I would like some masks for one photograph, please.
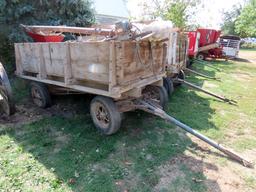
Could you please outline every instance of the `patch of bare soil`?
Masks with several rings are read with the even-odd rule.
[[[238,192],[251,192],[256,191],[256,189],[246,183],[246,178],[256,178],[256,169],[252,169],[244,167],[240,164],[236,162],[226,158],[221,152],[217,151],[198,139],[190,138],[196,143],[200,146],[188,150],[182,155],[176,157],[172,159],[164,165],[160,166],[158,169],[158,174],[160,175],[160,179],[159,184],[155,186],[154,191],[161,191],[161,189],[167,189],[172,185],[176,178],[181,178],[188,179],[187,177],[185,178],[185,173],[179,168],[182,164],[189,168],[190,171],[196,173],[201,173],[207,178],[203,181],[198,181],[194,178],[191,178],[192,181],[197,182],[202,182],[206,186],[208,191],[213,192],[227,191]],[[245,152],[241,155],[252,162],[256,163],[256,150],[250,150]],[[186,187],[181,189],[181,191],[190,191]]]
[[[71,118],[75,116],[78,112],[77,106],[73,103],[69,103],[61,102],[52,106],[52,107],[46,109],[42,109],[33,104],[31,101],[27,100],[21,104],[14,106],[16,107],[16,111],[13,115],[9,116],[5,115],[4,114],[0,115],[0,124],[14,126],[20,126],[24,124],[33,122],[38,120],[44,117],[58,116],[62,116],[66,118]]]
[[[240,51],[239,54],[239,58],[243,59],[246,58],[245,60],[248,60],[246,61],[252,64],[256,64],[256,52],[254,51]]]
[[[35,121],[41,118],[42,116],[47,114],[47,111],[44,110],[36,107],[33,104],[29,103],[25,103],[27,104],[17,105],[16,106],[16,111],[14,115],[8,116],[4,115],[4,114],[0,116],[0,123],[6,125],[22,125],[26,123]]]
[[[70,139],[68,135],[62,134],[64,133],[60,131],[56,131],[55,133],[54,131],[54,136],[55,142],[56,142],[54,147],[52,153],[58,153],[67,143],[68,145],[68,143]]]
[[[208,81],[204,82],[205,89],[206,88],[214,88],[219,87],[217,85],[210,82],[206,82]]]
[[[206,162],[203,161],[202,157],[196,157],[185,155],[181,155],[172,159],[164,165],[160,166],[158,170],[159,174],[161,177],[159,183],[155,186],[154,191],[160,191],[164,189],[169,189],[174,183],[177,178],[180,178],[185,181],[188,179],[192,180],[189,182],[192,182],[199,183],[204,182],[206,186],[208,184],[213,187],[211,188],[218,189],[214,191],[219,191],[219,188],[216,182],[210,178],[208,178],[204,181],[198,180],[197,178],[187,178],[186,175],[180,168],[181,165],[186,165],[186,166],[191,172],[198,173],[202,173],[206,170],[210,170],[214,171],[218,168],[213,164]],[[187,192],[191,190],[185,185],[181,187],[180,186],[179,191],[182,191]],[[209,190],[212,191],[214,190]]]
[[[240,71],[237,72],[231,75],[233,76],[233,77],[240,81],[249,81],[253,80],[253,78],[250,74]]]

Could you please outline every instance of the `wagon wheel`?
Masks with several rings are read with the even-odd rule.
[[[177,78],[184,80],[185,80],[185,74],[183,70],[181,70],[179,74],[178,73]],[[174,83],[174,87],[177,87],[181,85],[181,83]]]
[[[205,60],[205,55],[203,53],[199,53],[197,56],[197,59],[200,60]]]
[[[41,108],[45,108],[50,107],[52,103],[51,100],[50,94],[46,86],[47,85],[41,84],[43,83],[32,82],[30,87],[30,91],[31,97],[34,103],[35,104],[39,107]]]
[[[90,113],[94,124],[99,131],[106,135],[111,135],[115,133],[120,129],[122,117],[120,112],[118,110],[113,100],[110,98],[105,97],[101,96],[96,96],[91,102],[90,109]]]
[[[0,114],[5,114],[9,116],[10,115],[14,113],[14,106],[10,104],[9,105],[8,97],[7,97],[5,92],[1,90],[0,91]]]
[[[165,88],[161,86],[147,85],[149,86],[146,86],[142,93],[146,99],[149,99],[153,101],[157,104],[162,107],[162,109],[166,110],[168,101],[168,94]]]
[[[188,58],[187,57],[186,66],[188,68],[190,68],[192,66],[193,62],[193,60]]]
[[[174,85],[172,79],[169,77],[165,77],[167,78],[163,78],[163,81],[164,87],[166,90],[169,96],[171,96],[174,90]]]
[[[11,115],[15,112],[15,108],[12,96],[12,92],[9,80],[4,68],[2,64],[0,62],[0,113],[3,113],[7,115]]]

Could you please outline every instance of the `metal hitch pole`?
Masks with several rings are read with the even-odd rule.
[[[196,131],[190,127],[174,118],[169,115],[164,111],[150,102],[151,101],[140,100],[137,105],[137,108],[149,113],[158,116],[167,121],[170,123],[174,124],[193,135],[198,138],[202,140],[210,145],[215,148],[219,150],[231,158],[241,163],[246,167],[252,168],[254,167],[253,163],[250,162],[246,160],[239,155],[229,149],[228,149],[216,142],[207,137]]]
[[[201,91],[205,93],[221,100],[228,103],[233,105],[237,105],[237,101],[230,99],[227,98],[216,94],[204,89],[200,88],[200,87],[193,84],[182,79],[177,78],[179,79],[175,80],[179,83],[181,83],[193,88],[197,90]]]
[[[186,68],[183,70],[190,72],[190,73],[194,73],[195,74],[206,78],[215,80],[220,81],[220,79],[218,78],[209,76],[204,74],[188,68]]]
[[[211,63],[197,59],[193,59],[193,61],[195,61],[200,64],[206,65],[210,68],[212,68],[220,72],[222,71],[220,69],[213,66],[212,65]]]

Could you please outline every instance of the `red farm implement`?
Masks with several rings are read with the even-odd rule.
[[[211,29],[204,29],[200,28],[202,29],[197,29],[197,31],[192,31],[188,32],[189,42],[189,57],[192,58],[197,58],[203,60],[207,58],[207,57],[212,58],[225,58],[225,54],[224,54],[222,45],[217,42],[220,36],[221,32],[222,31]]]

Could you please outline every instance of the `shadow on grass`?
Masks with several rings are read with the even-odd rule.
[[[55,97],[55,107],[46,110],[50,111],[53,110],[52,117],[45,117],[38,121],[26,124],[16,129],[12,128],[0,133],[0,134],[7,134],[12,137],[19,146],[25,151],[33,155],[37,161],[44,165],[49,171],[53,170],[58,180],[50,183],[50,186],[55,189],[59,189],[63,183],[67,185],[74,191],[123,191],[127,189],[130,191],[154,191],[154,187],[161,181],[162,174],[158,172],[160,166],[164,165],[173,158],[183,154],[185,150],[195,145],[185,133],[174,126],[169,124],[158,118],[143,112],[135,112],[127,113],[122,125],[122,129],[115,135],[108,137],[99,134],[95,129],[90,118],[88,111],[90,98],[84,100],[84,96],[74,96],[70,97]],[[212,115],[215,111],[211,109],[209,100],[200,97],[192,91],[182,87],[180,87],[173,95],[169,104],[168,113],[190,126],[199,130],[216,129],[215,125],[210,120]],[[215,191],[221,191],[217,183],[206,178],[202,173],[205,162],[196,160],[198,169],[196,171],[186,166],[187,161],[179,164],[180,169],[185,176],[183,181],[191,179],[186,186],[192,191],[206,191],[206,182],[213,183]],[[182,179],[173,181],[177,188],[182,187]],[[193,176],[204,181],[197,184],[192,180]],[[163,186],[163,189],[168,189],[168,186]],[[215,165],[210,165],[216,169]],[[32,177],[27,179],[36,179]]]

